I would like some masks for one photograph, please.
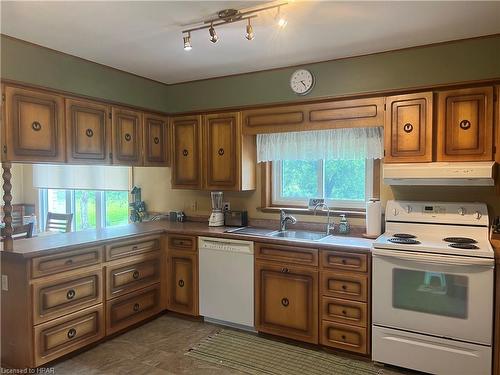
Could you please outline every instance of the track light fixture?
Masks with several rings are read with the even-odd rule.
[[[213,24],[212,23],[209,29],[210,40],[212,43],[216,43],[218,41],[218,37],[215,30],[213,26]]]
[[[190,32],[188,32],[186,36],[183,37],[184,43],[184,50],[186,51],[190,51],[192,49],[191,40]]]
[[[217,27],[223,25],[247,20],[248,22],[246,26],[246,32],[245,36],[247,40],[254,40],[255,35],[251,21],[252,18],[258,17],[257,13],[272,9],[277,9],[277,13],[275,17],[276,22],[280,28],[284,28],[287,24],[287,20],[285,16],[281,11],[281,7],[285,6],[289,3],[286,2],[261,8],[244,11],[233,9],[226,9],[222,10],[217,13],[217,18],[203,21],[201,26],[196,26],[182,31],[184,44],[184,48],[187,52],[192,49],[191,40],[191,32],[199,30],[208,29],[210,37],[209,39],[212,43],[216,43],[219,39],[215,29]]]
[[[246,39],[249,40],[253,40],[255,36],[252,25],[251,26],[251,21],[252,20],[248,19],[248,23],[246,27]]]

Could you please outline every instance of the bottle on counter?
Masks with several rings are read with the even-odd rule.
[[[350,232],[350,224],[347,219],[345,215],[346,214],[341,214],[340,217],[340,221],[338,229],[339,234],[349,234]]]

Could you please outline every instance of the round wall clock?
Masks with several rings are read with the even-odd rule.
[[[309,93],[312,89],[314,85],[314,78],[313,74],[309,71],[305,69],[299,69],[294,72],[291,76],[290,81],[290,86],[293,92],[299,95],[305,95]]]

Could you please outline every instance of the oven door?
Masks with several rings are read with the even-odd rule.
[[[493,285],[494,267],[493,259],[406,252],[395,250],[373,249],[373,324],[433,335],[487,345],[491,345],[492,335]]]

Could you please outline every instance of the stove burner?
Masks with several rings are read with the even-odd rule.
[[[416,240],[412,238],[408,238],[392,237],[394,238],[389,238],[388,241],[393,243],[400,244],[412,244],[410,245],[416,244],[420,244],[420,241]]]
[[[403,233],[397,233],[392,236],[398,238],[402,238],[405,239],[403,238],[409,239],[416,238],[416,236],[411,234]]]
[[[473,239],[464,237],[446,237],[448,238],[444,238],[443,241],[452,243],[457,244],[472,244],[477,243],[477,241]]]
[[[452,243],[448,245],[453,248],[464,249],[479,249],[479,247],[473,244],[469,243]]]

